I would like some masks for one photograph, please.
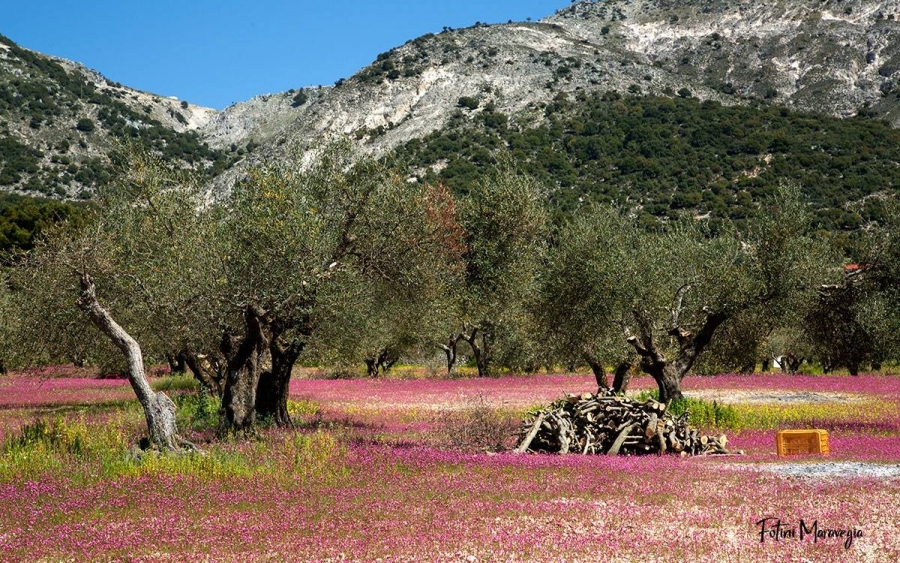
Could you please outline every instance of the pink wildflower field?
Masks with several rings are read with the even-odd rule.
[[[729,447],[745,455],[687,458],[672,456],[625,457],[513,454],[508,449],[516,439],[506,428],[505,451],[493,452],[452,442],[453,430],[474,420],[466,413],[491,412],[496,420],[519,421],[527,410],[571,393],[593,391],[593,378],[581,375],[508,376],[488,379],[295,379],[291,385],[291,411],[298,428],[290,430],[264,429],[255,437],[214,442],[208,429],[193,425],[190,389],[175,391],[183,433],[205,450],[201,455],[129,457],[128,451],[142,433],[142,416],[126,382],[26,373],[0,378],[0,561],[418,561],[615,562],[900,561],[900,377],[880,375],[844,376],[726,375],[685,379],[685,394],[732,406],[729,422],[703,429],[728,435]],[[775,431],[782,428],[821,428],[829,431],[831,455],[779,458],[775,453]],[[633,394],[652,388],[652,380],[638,376],[631,385]]]

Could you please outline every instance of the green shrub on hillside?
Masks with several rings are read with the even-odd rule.
[[[772,195],[778,184],[788,178],[802,186],[806,197],[817,210],[817,221],[823,229],[850,231],[880,217],[876,200],[867,196],[884,191],[893,193],[900,184],[900,132],[880,121],[858,118],[844,120],[766,105],[728,107],[690,97],[623,96],[611,93],[580,96],[576,101],[558,97],[542,108],[545,120],[535,127],[530,119],[518,120],[492,109],[489,117],[470,119],[461,111],[451,118],[445,128],[397,149],[400,156],[415,166],[446,165],[438,172],[427,173],[425,180],[446,182],[458,193],[465,193],[493,160],[492,153],[499,148],[506,148],[525,171],[555,189],[552,202],[562,210],[572,210],[584,202],[615,203],[639,210],[646,220],[663,219],[685,212],[739,220],[753,214],[759,202]],[[457,105],[472,109],[468,98]]]
[[[95,127],[94,123],[91,119],[87,118],[82,118],[78,120],[76,125],[76,129],[82,132],[89,133],[94,131]]]
[[[5,194],[0,197],[0,258],[17,249],[27,250],[33,247],[36,239],[44,231],[54,224],[64,221],[69,221],[76,225],[80,224],[83,219],[84,209],[71,203],[50,200],[25,197],[13,194]]]

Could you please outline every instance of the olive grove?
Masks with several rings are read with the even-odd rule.
[[[126,374],[144,410],[151,443],[168,451],[192,446],[178,436],[174,402],[148,385],[145,363],[184,362],[205,391],[220,399],[219,434],[250,431],[261,420],[289,427],[288,399],[292,374],[298,362],[336,366],[365,364],[368,376],[378,376],[403,357],[426,358],[444,351],[448,373],[467,351],[480,377],[503,369],[526,371],[541,365],[589,365],[599,387],[624,392],[634,365],[655,379],[662,402],[680,399],[682,379],[694,371],[753,370],[759,359],[796,350],[856,373],[861,365],[898,357],[900,290],[897,283],[900,248],[896,203],[886,200],[888,220],[865,231],[859,242],[858,269],[845,269],[828,239],[815,231],[809,208],[796,187],[784,187],[752,216],[738,222],[707,223],[691,217],[671,219],[650,229],[630,212],[590,204],[552,222],[544,188],[503,159],[463,195],[455,195],[443,185],[410,181],[399,168],[355,154],[349,145],[338,143],[297,155],[293,162],[253,168],[227,193],[210,192],[187,171],[171,167],[148,151],[126,150],[117,179],[100,192],[77,226],[61,223],[0,271],[0,366],[59,361],[86,362]]]

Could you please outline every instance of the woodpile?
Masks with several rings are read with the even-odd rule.
[[[685,455],[741,454],[743,452],[728,452],[726,435],[714,436],[702,435],[687,424],[688,412],[676,417],[667,412],[667,405],[653,400],[642,402],[610,394],[594,394],[570,395],[551,404],[548,408],[532,414],[523,423],[519,444],[515,451],[519,453],[534,452],[627,455],[670,453]]]

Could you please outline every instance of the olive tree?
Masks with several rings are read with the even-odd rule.
[[[644,270],[647,291],[635,286],[628,342],[640,356],[641,368],[656,380],[660,393],[660,400],[667,402],[681,397],[681,382],[723,325],[759,309],[775,312],[795,308],[812,294],[817,284],[828,277],[829,253],[812,235],[808,213],[795,187],[782,187],[776,198],[739,229],[731,225],[714,237],[693,225],[676,228],[658,237],[647,237],[648,245],[636,251],[655,258]]]
[[[440,211],[439,195],[429,186],[412,183],[386,165],[365,159],[355,159],[346,145],[333,145],[321,151],[307,167],[289,164],[253,170],[218,208],[216,240],[221,256],[217,277],[221,282],[220,299],[241,315],[242,323],[231,325],[222,346],[228,364],[223,396],[222,431],[242,430],[252,426],[257,414],[272,418],[278,424],[291,424],[286,405],[292,367],[320,329],[330,322],[349,327],[340,311],[371,303],[371,294],[414,302],[437,283],[449,233]],[[386,311],[370,311],[389,321]],[[369,328],[381,329],[368,322]]]
[[[316,323],[317,329],[310,339],[306,361],[314,361],[318,364],[336,366],[340,369],[364,363],[368,377],[374,377],[387,371],[402,358],[419,358],[434,354],[435,336],[444,333],[445,325],[442,311],[447,305],[447,283],[451,277],[444,269],[444,264],[436,263],[426,277],[420,278],[416,292],[398,292],[375,280],[348,272],[341,284],[333,284],[332,290],[319,295],[320,308]]]
[[[0,375],[7,374],[7,365],[13,365],[13,360],[15,353],[15,346],[17,327],[20,312],[4,271],[0,270],[0,318],[4,319],[0,327]]]
[[[817,306],[810,310],[805,318],[811,346],[827,370],[837,367],[846,367],[852,375],[857,375],[863,365],[879,366],[883,360],[897,359],[900,354],[900,338],[897,333],[900,326],[900,287],[897,282],[900,277],[900,206],[895,198],[885,198],[880,202],[885,208],[883,223],[870,225],[861,233],[854,266],[846,268],[837,282],[819,286]]]
[[[204,220],[202,193],[188,174],[169,168],[152,154],[131,148],[123,165],[123,174],[98,196],[84,226],[76,230],[60,227],[39,244],[13,273],[13,283],[20,288],[21,305],[20,330],[24,344],[30,343],[34,353],[57,358],[74,342],[91,343],[92,353],[97,353],[97,336],[106,341],[106,350],[116,350],[125,363],[124,371],[144,411],[151,443],[163,450],[179,449],[188,444],[177,435],[174,404],[164,393],[152,391],[143,368],[147,350],[161,355],[164,350],[209,338],[203,334],[206,325],[191,305],[205,298],[203,279],[209,270],[204,259],[208,238]]]
[[[536,289],[536,271],[544,253],[547,218],[544,191],[533,179],[517,172],[509,162],[502,161],[471,188],[459,205],[460,224],[465,234],[465,250],[462,257],[463,276],[454,291],[456,304],[453,316],[457,326],[443,346],[448,358],[448,369],[452,368],[458,342],[465,341],[471,349],[480,376],[490,375],[495,344],[506,340],[523,327],[527,317],[527,304]]]
[[[655,379],[663,402],[681,398],[681,382],[716,337],[729,335],[721,328],[762,309],[771,311],[790,310],[823,279],[826,254],[809,234],[808,215],[795,188],[783,188],[778,198],[739,229],[727,224],[715,236],[696,220],[674,221],[659,232],[649,232],[611,208],[588,209],[585,226],[576,222],[560,240],[571,247],[559,253],[581,255],[571,263],[580,264],[568,277],[564,272],[561,279],[578,275],[593,276],[596,282],[579,285],[578,291],[567,294],[564,282],[551,285],[562,300],[572,303],[574,314],[570,320],[561,313],[553,317],[559,324],[556,332],[570,350],[575,346],[599,346],[614,339],[614,326],[619,325],[621,337],[638,355],[640,368]],[[583,329],[593,311],[597,322],[609,325],[599,329]]]
[[[867,251],[861,262],[865,265],[863,275],[871,286],[870,298],[864,302],[859,319],[879,343],[879,359],[900,360],[900,282],[900,204],[900,200],[895,196],[884,200],[886,220],[869,231],[870,238],[867,244]]]
[[[634,353],[623,340],[623,329],[627,310],[623,307],[625,296],[622,291],[627,287],[620,266],[626,262],[638,232],[626,217],[610,210],[595,210],[577,214],[557,232],[546,262],[540,271],[540,289],[533,305],[543,351],[549,361],[559,361],[569,364],[586,363],[593,372],[599,388],[610,388],[604,365],[616,365],[616,379],[614,386],[617,392],[623,392]]]

